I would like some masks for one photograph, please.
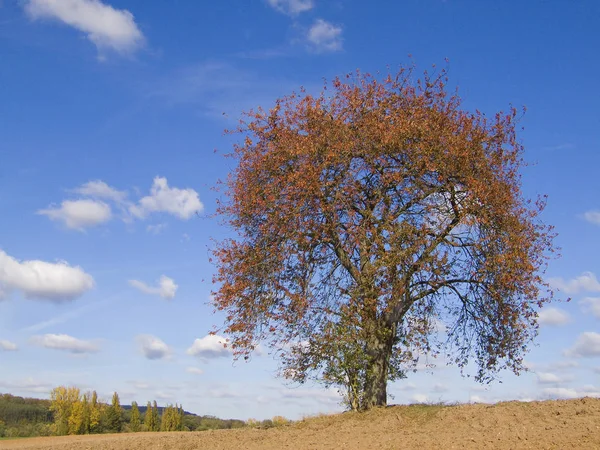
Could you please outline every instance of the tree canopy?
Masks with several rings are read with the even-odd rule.
[[[523,354],[537,331],[537,310],[553,296],[541,277],[553,250],[553,230],[538,218],[546,199],[527,200],[521,190],[520,169],[523,165],[523,147],[516,135],[518,113],[515,109],[489,117],[478,111],[465,111],[457,94],[448,94],[446,71],[434,76],[427,73],[415,82],[413,69],[404,68],[384,79],[358,73],[335,79],[316,97],[303,90],[277,100],[273,109],[249,111],[236,130],[243,138],[230,154],[238,163],[225,182],[226,196],[217,209],[236,235],[219,243],[214,252],[218,269],[214,281],[218,288],[212,298],[217,309],[226,312],[225,331],[237,356],[248,356],[260,341],[267,343],[282,362],[282,375],[299,382],[312,378],[343,387],[350,408],[364,409],[387,404],[387,381],[403,377],[422,354],[444,354],[463,369],[471,359],[478,365],[477,381],[491,381],[500,369],[523,370]]]

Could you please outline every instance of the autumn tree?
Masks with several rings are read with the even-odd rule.
[[[90,433],[97,433],[101,431],[100,421],[102,416],[103,410],[103,405],[98,401],[98,397],[96,391],[93,391],[89,403],[90,416],[90,420],[89,427]]]
[[[150,401],[148,401],[144,418],[144,424],[146,431],[154,431],[155,425],[155,417],[152,405]]]
[[[489,117],[482,113],[465,111],[457,94],[448,94],[446,73],[426,75],[416,82],[411,68],[382,79],[358,73],[336,80],[317,97],[303,91],[278,100],[270,111],[249,111],[236,130],[243,137],[230,155],[238,162],[225,184],[226,196],[217,209],[236,236],[219,243],[214,253],[218,270],[213,280],[218,287],[213,297],[216,308],[226,313],[225,331],[236,356],[248,356],[262,340],[281,358],[283,375],[301,383],[311,377],[344,388],[351,409],[366,409],[387,403],[387,382],[404,376],[422,354],[444,355],[463,369],[471,359],[477,364],[476,380],[486,382],[494,379],[500,369],[523,370],[523,354],[537,331],[537,310],[552,297],[541,277],[552,252],[552,230],[538,219],[546,200],[527,200],[520,189],[520,170],[523,165],[523,148],[516,135],[518,115],[515,109]]]
[[[77,434],[76,430],[81,422],[83,415],[78,406],[74,407],[77,418],[71,418],[73,412],[74,406],[80,402],[80,389],[73,387],[60,386],[53,389],[50,396],[51,404],[50,409],[53,413],[54,417],[54,433],[58,435]]]
[[[133,401],[131,407],[130,428],[132,432],[139,432],[141,428],[140,414],[137,402]]]
[[[182,422],[183,408],[176,405],[167,405],[163,410],[161,419],[160,431],[182,431]]]

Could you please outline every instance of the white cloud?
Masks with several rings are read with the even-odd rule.
[[[333,52],[342,50],[343,43],[342,34],[342,28],[334,25],[322,19],[317,19],[308,31],[307,39],[313,49],[318,52]]]
[[[417,389],[417,385],[413,383],[409,382],[399,381],[401,382],[398,382],[394,385],[396,390],[401,391],[409,391]]]
[[[441,383],[437,383],[433,386],[432,391],[434,392],[441,393],[446,392],[450,389],[447,386]]]
[[[585,313],[590,313],[597,318],[600,319],[600,297],[585,297],[580,303],[582,306]]]
[[[113,201],[116,203],[124,203],[128,193],[120,191],[110,186],[106,183],[100,180],[96,180],[94,181],[90,181],[77,188],[70,190],[73,192],[87,197],[108,199]]]
[[[542,398],[559,399],[571,399],[581,397],[585,395],[585,394],[575,389],[571,388],[557,387],[552,388],[546,388],[542,390]]]
[[[160,234],[167,226],[167,224],[161,223],[160,224],[150,225],[146,226],[146,231],[151,234],[156,235]]]
[[[592,332],[583,332],[578,338],[574,346],[570,349],[565,352],[566,356],[581,357],[593,357],[600,356],[600,333]]]
[[[539,312],[539,316],[538,320],[541,325],[553,325],[555,326],[564,325],[570,322],[570,318],[569,314],[562,310],[557,308],[552,307],[548,307],[543,309]]]
[[[483,397],[482,397],[478,395],[471,395],[469,398],[469,402],[472,403],[489,403],[489,401]]]
[[[285,14],[293,16],[310,10],[314,7],[314,0],[267,0],[267,3],[276,10]]]
[[[93,288],[94,282],[92,276],[86,273],[78,266],[74,267],[65,262],[50,263],[38,260],[33,260],[20,262],[0,250],[0,291],[4,290],[8,291],[13,290],[21,291],[25,297],[47,300],[58,302],[72,300],[80,296],[85,292]]]
[[[18,350],[18,346],[15,344],[7,340],[0,340],[0,351],[14,351]]]
[[[576,294],[582,292],[600,292],[600,283],[592,272],[585,272],[573,279],[566,281],[560,277],[552,278],[548,279],[549,284],[554,288],[562,291],[567,294]]]
[[[204,337],[196,339],[190,348],[186,352],[188,355],[211,359],[211,358],[226,357],[230,355],[230,348],[223,345],[228,343],[226,338],[216,335],[208,335]]]
[[[142,292],[146,294],[153,295],[157,295],[164,299],[170,300],[175,297],[178,286],[174,281],[174,280],[164,275],[162,275],[158,281],[158,287],[153,287],[149,286],[143,282],[136,280],[129,280],[129,284]]]
[[[99,351],[97,345],[90,341],[81,340],[65,334],[44,334],[46,335],[32,337],[31,341],[36,344],[46,348],[70,352],[70,353],[77,354],[94,353]]]
[[[427,403],[429,400],[428,396],[424,394],[415,394],[411,397],[411,401],[418,403]]]
[[[49,394],[53,386],[50,383],[42,381],[38,381],[30,377],[16,381],[6,381],[0,380],[0,387],[6,388],[11,391],[21,391],[28,392]]]
[[[563,371],[567,369],[576,368],[580,366],[579,362],[578,362],[574,360],[562,360],[564,361],[559,361],[552,363],[547,364],[547,367],[551,370],[556,370]]]
[[[570,381],[571,377],[562,377],[550,372],[537,372],[538,379],[538,383],[543,384],[558,384],[563,383],[567,381]]]
[[[128,54],[139,48],[143,43],[144,37],[134,20],[134,16],[128,10],[118,10],[98,0],[26,0],[24,6],[26,13],[33,19],[55,19],[86,34],[87,38],[92,41],[100,52],[109,49],[121,54]]]
[[[148,335],[138,335],[136,340],[140,346],[142,352],[146,358],[151,360],[164,359],[169,357],[171,353],[170,347],[164,342],[160,339],[154,336]]]
[[[136,217],[142,219],[146,217],[151,213],[156,212],[168,213],[186,221],[197,213],[201,213],[204,207],[197,192],[191,188],[186,189],[172,188],[168,186],[167,178],[161,177],[155,177],[151,189],[150,195],[142,198],[137,205],[130,206],[129,211]]]
[[[46,216],[52,220],[61,222],[69,228],[82,231],[86,228],[98,225],[111,220],[112,214],[110,206],[103,202],[89,199],[83,200],[66,200],[61,203],[60,207],[50,207],[47,209],[40,210],[36,213]]]
[[[584,219],[589,222],[598,225],[600,225],[600,211],[589,211],[585,213],[584,214]]]
[[[188,367],[186,370],[186,372],[197,375],[201,375],[205,372],[203,370],[195,367]]]
[[[173,400],[174,396],[173,394],[162,391],[157,391],[156,394],[156,398],[160,400],[167,400],[165,401]]]

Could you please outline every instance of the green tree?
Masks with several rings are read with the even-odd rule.
[[[139,410],[138,407],[137,402],[133,401],[132,404],[131,409],[130,428],[132,432],[139,432],[141,427],[140,416]]]
[[[553,231],[539,220],[546,200],[528,201],[520,190],[523,148],[516,136],[517,110],[488,117],[461,109],[460,97],[446,93],[446,72],[414,82],[412,70],[403,69],[383,80],[360,74],[337,80],[317,98],[302,92],[276,101],[274,109],[251,111],[237,130],[243,137],[232,153],[238,164],[225,183],[227,199],[219,204],[218,211],[237,236],[219,244],[214,253],[218,269],[213,281],[219,288],[212,298],[217,309],[225,312],[225,332],[232,337],[229,344],[237,357],[248,357],[259,342],[267,341],[282,361],[282,375],[302,383],[310,377],[345,389],[351,409],[364,409],[387,404],[387,381],[404,377],[406,370],[416,366],[419,354],[448,354],[463,370],[473,358],[477,366],[476,381],[489,382],[504,368],[519,373],[523,368],[523,354],[537,333],[537,310],[553,298],[542,276],[553,249]],[[445,325],[446,336],[439,336],[440,324]]]
[[[179,414],[178,422],[177,431],[183,431],[184,429],[184,421],[185,413],[182,405],[179,406],[178,416]]]
[[[112,397],[111,404],[106,410],[105,415],[105,430],[109,432],[116,433],[121,432],[122,428],[122,410],[120,406],[119,398],[118,394],[114,392]]]
[[[160,429],[160,412],[156,401],[153,401],[152,415],[153,417],[152,421],[153,423],[153,427],[151,431],[159,431]]]

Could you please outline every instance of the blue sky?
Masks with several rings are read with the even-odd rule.
[[[504,372],[500,382],[483,388],[439,361],[435,369],[421,368],[406,380],[391,384],[392,402],[441,401],[488,401],[600,396],[600,218],[599,90],[600,4],[596,0],[558,1],[403,0],[399,1],[251,0],[150,2],[143,0],[2,0],[0,12],[0,392],[46,397],[53,386],[65,384],[96,390],[107,400],[115,389],[124,401],[182,402],[187,410],[224,417],[265,418],[278,414],[290,417],[340,410],[336,393],[313,385],[298,388],[274,377],[278,365],[267,355],[256,355],[250,363],[236,362],[206,333],[222,321],[209,304],[213,266],[208,262],[211,239],[221,239],[228,233],[214,216],[216,194],[212,189],[233,167],[223,156],[232,146],[222,129],[233,125],[242,110],[265,105],[301,86],[316,92],[324,79],[359,69],[372,72],[414,62],[421,71],[448,58],[451,84],[458,86],[466,108],[492,113],[511,105],[527,107],[520,134],[529,166],[522,171],[525,195],[549,194],[544,220],[556,226],[562,258],[551,262],[547,276],[561,298],[572,297],[571,303],[556,303],[542,313],[540,335],[527,359],[531,371],[518,377]]]

